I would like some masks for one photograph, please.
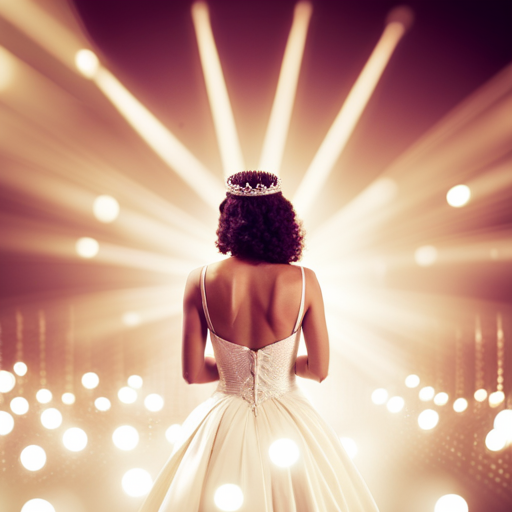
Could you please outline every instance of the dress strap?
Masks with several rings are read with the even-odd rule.
[[[305,296],[305,277],[304,268],[300,265],[302,276],[302,290],[301,299],[298,316],[294,327],[293,333],[297,332],[301,322],[304,310]]]
[[[209,330],[215,334],[208,310],[206,294],[205,285],[206,273],[208,265],[205,265],[202,269],[200,283],[202,302],[203,309]]]

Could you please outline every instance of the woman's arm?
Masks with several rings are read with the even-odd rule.
[[[306,312],[302,323],[302,327],[308,354],[297,357],[296,362],[295,372],[299,377],[307,378],[321,382],[327,377],[329,366],[329,344],[322,293],[317,279],[315,273],[311,270],[305,268],[306,276]]]
[[[205,357],[204,353],[207,335],[207,326],[202,307],[200,284],[200,279],[201,269],[200,268],[191,272],[188,277],[185,289],[183,305],[182,362],[183,377],[189,384],[196,383],[203,383],[212,382],[218,380],[219,376],[216,363],[214,357]]]

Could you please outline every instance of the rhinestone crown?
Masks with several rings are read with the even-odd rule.
[[[227,192],[234,195],[251,197],[256,196],[261,196],[268,195],[276,193],[281,192],[281,180],[278,176],[277,183],[267,186],[259,182],[254,188],[248,183],[244,186],[232,183],[232,177],[227,178]]]

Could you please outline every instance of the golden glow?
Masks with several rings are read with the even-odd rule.
[[[75,248],[78,255],[83,258],[88,259],[94,258],[99,252],[99,243],[95,239],[88,237],[83,237],[78,239],[75,245]]]
[[[489,396],[489,404],[492,408],[497,407],[504,401],[505,397],[503,391],[498,391],[491,393]]]
[[[373,403],[377,405],[381,405],[386,403],[388,399],[388,393],[386,389],[382,388],[377,388],[379,389],[374,390],[371,397]]]
[[[104,411],[108,411],[111,407],[111,403],[109,399],[105,397],[97,397],[94,402],[96,409],[103,412]]]
[[[139,441],[139,433],[134,427],[127,425],[116,428],[112,436],[113,441],[115,446],[120,449],[125,451],[129,451],[134,449],[138,445]]]
[[[512,441],[512,409],[504,409],[497,414],[494,421],[494,428],[503,432],[506,434],[510,441]]]
[[[45,409],[41,414],[41,422],[44,427],[51,430],[55,429],[61,426],[63,419],[61,412],[57,409],[53,408]]]
[[[159,394],[153,393],[148,395],[147,395],[145,399],[144,400],[144,405],[149,411],[154,412],[160,411],[163,408],[164,404],[164,400]]]
[[[491,451],[500,451],[506,447],[507,443],[507,436],[502,430],[492,429],[487,435],[485,441],[486,447]]]
[[[125,473],[122,479],[122,487],[125,493],[133,497],[139,497],[147,495],[153,486],[153,481],[151,475],[146,470],[139,468],[134,468]]]
[[[15,373],[19,376],[23,376],[27,374],[28,369],[27,365],[23,362],[18,362],[13,365],[13,369]]]
[[[244,499],[243,492],[240,487],[234,484],[228,483],[229,484],[224,484],[217,488],[214,495],[214,504],[222,511],[230,512],[239,510],[243,503]]]
[[[449,494],[443,496],[436,501],[434,512],[468,512],[469,509],[466,501],[460,496],[456,494]]]
[[[207,3],[197,2],[192,5],[192,14],[207,91],[225,175],[225,177],[245,169],[244,162],[233,115],[219,57],[212,32]]]
[[[138,375],[132,375],[128,378],[127,382],[130,387],[134,389],[141,389],[143,385],[143,378]]]
[[[10,407],[13,413],[17,415],[23,415],[27,413],[29,409],[29,403],[26,399],[26,398],[20,396],[12,399],[10,403]]]
[[[5,411],[0,411],[0,434],[1,436],[8,435],[13,430],[14,426],[14,419],[11,414]]]
[[[88,440],[87,435],[85,431],[77,427],[73,427],[68,429],[64,432],[63,439],[63,443],[66,448],[71,451],[75,452],[82,451],[87,446]]]
[[[470,188],[466,185],[460,185],[453,186],[448,192],[446,198],[449,205],[453,207],[461,207],[466,205],[469,201],[471,197],[471,192]]]
[[[479,402],[482,402],[486,400],[488,395],[487,390],[486,390],[482,388],[476,391],[475,390],[474,396],[475,400]]]
[[[67,392],[63,394],[61,398],[63,403],[67,405],[71,405],[75,403],[75,396],[74,394],[70,392]]]
[[[445,392],[440,392],[435,395],[434,399],[434,403],[439,406],[442,406],[447,404],[449,400],[449,395]]]
[[[392,413],[396,413],[401,412],[405,405],[405,402],[403,398],[399,396],[395,396],[391,398],[390,398],[387,403],[386,405],[388,410]]]
[[[454,401],[453,406],[454,411],[460,413],[460,412],[464,412],[467,408],[468,407],[468,403],[466,399],[464,398],[459,398]]]
[[[404,26],[398,22],[390,22],[386,27],[378,43],[345,101],[342,107],[317,152],[296,192],[293,202],[296,209],[303,218],[309,209],[314,203],[329,175],[346,145],[378,82],[393,52],[405,31]]]
[[[429,245],[425,245],[417,248],[414,254],[414,258],[417,264],[418,265],[424,267],[432,266],[436,262],[438,258],[438,252],[435,246]]]
[[[420,383],[420,377],[414,374],[410,374],[412,375],[407,376],[405,380],[405,385],[409,388],[416,388]]]
[[[99,384],[100,380],[97,374],[93,372],[86,372],[82,377],[81,381],[83,386],[87,389],[95,389]]]
[[[16,383],[16,378],[12,373],[5,370],[0,370],[0,393],[7,393],[11,391],[14,387]]]
[[[107,195],[100,195],[94,200],[93,207],[93,212],[96,219],[103,223],[110,223],[114,221],[119,215],[120,207],[118,201],[114,197]]]
[[[294,102],[307,33],[312,12],[312,5],[308,2],[300,2],[295,6],[293,23],[289,36],[282,64],[276,92],[264,141],[259,169],[272,171],[275,175],[279,173]]]
[[[136,326],[140,324],[141,320],[139,313],[135,312],[127,312],[123,314],[122,319],[123,323],[127,326],[132,327]]]
[[[433,399],[435,394],[435,389],[431,386],[426,386],[421,389],[419,393],[419,399],[422,401],[429,401]]]
[[[423,430],[430,430],[436,427],[438,423],[439,419],[439,414],[435,411],[431,409],[426,409],[419,414],[418,419],[418,423],[419,427]]]
[[[90,50],[86,49],[82,49],[77,52],[75,58],[75,63],[80,72],[87,78],[92,79],[95,75],[99,68],[99,61],[96,55]]]
[[[340,440],[343,446],[343,447],[351,459],[354,459],[357,454],[358,450],[357,444],[356,443],[352,438],[348,437],[340,437]]]
[[[48,403],[52,400],[53,396],[50,390],[43,388],[39,390],[38,390],[36,394],[36,399],[39,403],[44,404]]]
[[[118,397],[120,401],[126,404],[130,404],[135,402],[138,396],[136,391],[130,387],[123,387],[119,390],[118,395]]]
[[[35,498],[37,499],[32,499],[26,502],[22,508],[20,512],[56,512],[55,509],[51,503],[43,499]]]
[[[32,471],[37,471],[43,468],[46,463],[46,453],[42,447],[35,445],[30,445],[23,449],[20,456],[20,460],[22,464],[27,470]]]

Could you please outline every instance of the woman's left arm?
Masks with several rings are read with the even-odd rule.
[[[200,284],[201,267],[191,272],[188,277],[184,295],[183,308],[182,360],[182,365],[183,377],[189,384],[198,383],[205,383],[219,380],[219,376],[216,363],[214,357],[205,357],[204,353],[207,335],[207,326],[202,307]]]

